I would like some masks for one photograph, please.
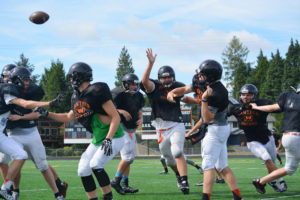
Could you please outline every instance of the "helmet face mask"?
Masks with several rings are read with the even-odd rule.
[[[175,81],[175,73],[172,67],[168,66],[163,66],[159,69],[158,74],[158,79],[161,84],[165,87],[168,88],[172,86],[172,85]]]
[[[258,91],[255,85],[251,84],[245,84],[245,85],[241,87],[240,92],[240,101],[244,103],[247,103],[256,101],[258,93]]]
[[[11,73],[16,66],[17,68],[17,66],[13,64],[9,64],[5,66],[4,66],[2,70],[1,76],[4,83],[7,83],[9,81]]]
[[[17,85],[21,87],[22,88],[24,88],[28,86],[30,82],[31,78],[30,79],[31,74],[29,70],[25,67],[21,66],[13,69],[10,75],[10,79],[12,83]]]
[[[85,63],[81,62],[79,62],[74,64],[73,64],[69,70],[67,76],[73,88],[76,90],[80,87],[83,82],[89,82],[93,80],[92,75],[92,70],[90,66]]]
[[[126,88],[126,92],[130,92],[128,93],[134,94],[138,92],[140,88],[139,85],[140,83],[138,78],[135,74],[131,73],[128,73],[130,74],[126,74],[122,79],[122,83],[125,90]]]

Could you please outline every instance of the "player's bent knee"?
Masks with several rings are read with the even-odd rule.
[[[134,162],[134,158],[130,158],[132,159],[125,159],[125,160],[128,164],[132,164]]]
[[[290,175],[294,174],[296,171],[298,167],[297,165],[293,165],[293,166],[286,167],[285,169],[287,174]]]
[[[100,187],[104,187],[109,185],[110,184],[110,180],[106,172],[103,168],[98,168],[100,169],[93,169],[93,173],[94,173],[97,179],[100,186]]]
[[[28,155],[26,151],[22,150],[23,151],[20,151],[15,154],[11,155],[12,160],[24,160],[28,159]]]
[[[91,192],[95,190],[96,190],[96,185],[92,176],[93,175],[88,175],[90,176],[85,176],[81,177],[82,183],[86,192]]]
[[[36,167],[40,170],[39,171],[43,172],[47,170],[49,168],[48,164],[46,160],[42,160],[44,161],[40,161],[39,163],[36,163]]]

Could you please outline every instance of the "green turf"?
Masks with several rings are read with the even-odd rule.
[[[177,188],[175,176],[172,172],[167,175],[159,175],[159,172],[163,170],[159,159],[136,159],[131,168],[130,185],[141,190],[136,194],[129,194],[122,196],[113,191],[114,199],[135,200],[152,200],[161,199],[165,200],[190,199],[201,199],[202,187],[193,186],[202,180],[202,176],[193,166],[188,166],[188,172],[190,187],[190,195],[183,195]],[[282,199],[280,200],[300,199],[300,172],[298,171],[292,176],[286,176],[285,179],[288,185],[288,191],[283,193],[278,193],[268,186],[266,187],[267,193],[263,195],[257,193],[251,182],[253,178],[263,176],[266,172],[265,166],[261,164],[260,160],[253,158],[233,158],[228,161],[237,178],[241,193],[246,200],[270,199]],[[27,161],[22,171],[21,192],[20,200],[39,200],[37,199],[49,200],[54,199],[53,195],[40,173],[35,168],[31,161]],[[49,162],[57,171],[61,178],[69,183],[69,187],[66,199],[79,200],[87,199],[79,177],[77,175],[77,170],[78,160],[55,160]],[[212,199],[226,200],[232,199],[232,194],[226,184],[215,184],[212,196]],[[105,167],[111,179],[114,176],[119,160],[113,160]],[[201,159],[194,159],[195,162],[200,163]]]

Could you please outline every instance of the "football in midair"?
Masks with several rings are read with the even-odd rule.
[[[37,11],[33,13],[32,13],[29,18],[29,20],[33,23],[38,24],[42,24],[46,22],[49,18],[49,15],[46,13],[42,11]]]

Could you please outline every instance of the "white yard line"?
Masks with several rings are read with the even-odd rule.
[[[285,196],[275,197],[269,198],[259,199],[262,200],[271,200],[276,199],[289,198],[300,197],[300,195],[292,195],[290,196]]]

